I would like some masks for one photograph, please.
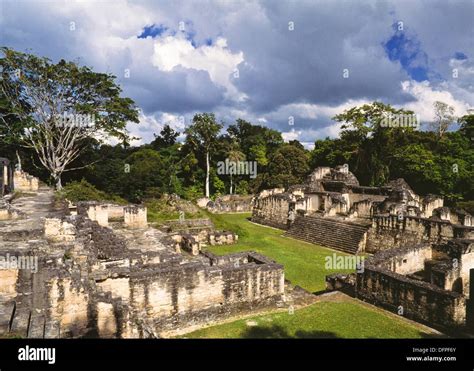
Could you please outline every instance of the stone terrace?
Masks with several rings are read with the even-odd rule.
[[[198,252],[196,256],[180,250],[168,233],[149,227],[146,221],[146,209],[140,206],[112,207],[96,203],[80,203],[75,216],[62,203],[55,207],[53,191],[44,187],[35,192],[13,200],[9,208],[16,210],[17,218],[0,221],[0,256],[27,257],[37,259],[35,266],[28,268],[11,265],[0,271],[0,334],[25,337],[158,337],[258,310],[274,309],[292,301],[290,293],[285,295],[284,275],[282,266],[252,251],[229,255],[224,258]],[[113,214],[109,222],[108,210]]]

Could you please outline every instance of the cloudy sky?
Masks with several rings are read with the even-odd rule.
[[[287,140],[298,139],[310,147],[315,139],[338,136],[339,126],[331,120],[332,116],[352,106],[377,100],[414,110],[425,123],[433,118],[432,106],[434,101],[440,100],[455,106],[456,114],[461,115],[474,105],[474,0],[392,1],[351,0],[347,1],[298,1],[294,0],[252,1],[181,1],[81,0],[71,1],[49,0],[0,0],[0,45],[49,57],[54,61],[64,58],[90,66],[96,71],[113,73],[123,88],[125,95],[134,99],[141,110],[141,123],[128,126],[130,131],[142,139],[135,144],[149,142],[166,122],[180,131],[189,124],[194,112],[215,112],[218,119],[229,125],[240,118],[281,130]]]

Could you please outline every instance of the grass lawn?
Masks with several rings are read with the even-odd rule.
[[[334,273],[342,272],[346,273],[352,271],[334,270],[325,270],[325,258],[332,255],[335,251],[294,239],[283,237],[284,231],[274,229],[254,224],[246,220],[251,214],[208,214],[213,221],[217,228],[236,232],[239,236],[239,242],[235,245],[207,247],[207,250],[219,255],[248,250],[252,250],[262,254],[284,265],[286,279],[290,280],[294,285],[298,285],[311,292],[325,290],[325,276]],[[341,252],[337,252],[338,255],[347,255]]]
[[[291,315],[287,312],[283,312],[263,315],[205,328],[186,334],[182,338],[418,338],[434,336],[426,331],[424,327],[390,315],[377,308],[370,307],[351,299],[341,302],[323,301],[295,311]]]

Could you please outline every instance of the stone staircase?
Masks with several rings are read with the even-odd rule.
[[[284,235],[290,237],[312,243],[342,251],[351,254],[356,254],[365,245],[366,233],[370,227],[370,224],[361,224],[328,218],[323,218],[315,216],[297,216],[290,228]]]
[[[60,327],[58,322],[46,320],[44,315],[35,313],[26,308],[17,308],[15,301],[0,301],[0,338],[60,338]]]

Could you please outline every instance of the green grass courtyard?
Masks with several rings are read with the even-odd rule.
[[[325,260],[327,256],[331,256],[336,252],[338,256],[347,254],[283,236],[283,231],[251,223],[248,219],[251,214],[208,214],[218,229],[222,229],[234,231],[240,236],[237,245],[218,246],[208,247],[208,251],[220,255],[249,250],[258,252],[284,265],[285,271],[285,278],[291,281],[293,285],[298,285],[311,292],[321,291],[325,289],[325,276],[332,273],[348,273],[350,270],[325,270]]]
[[[298,309],[291,313],[283,311],[259,315],[204,328],[182,336],[186,338],[338,338],[415,338],[436,336],[430,329],[349,297],[338,295],[336,299],[324,299],[304,308]],[[330,271],[325,268],[325,258],[334,254],[334,250],[284,237],[283,231],[251,223],[248,218],[251,214],[208,214],[217,228],[236,232],[239,236],[239,242],[235,245],[209,247],[207,250],[220,255],[249,250],[261,253],[284,265],[286,278],[294,285],[298,285],[311,292],[317,292],[325,289],[325,276],[332,273],[350,271]],[[344,255],[340,251],[337,255]]]

